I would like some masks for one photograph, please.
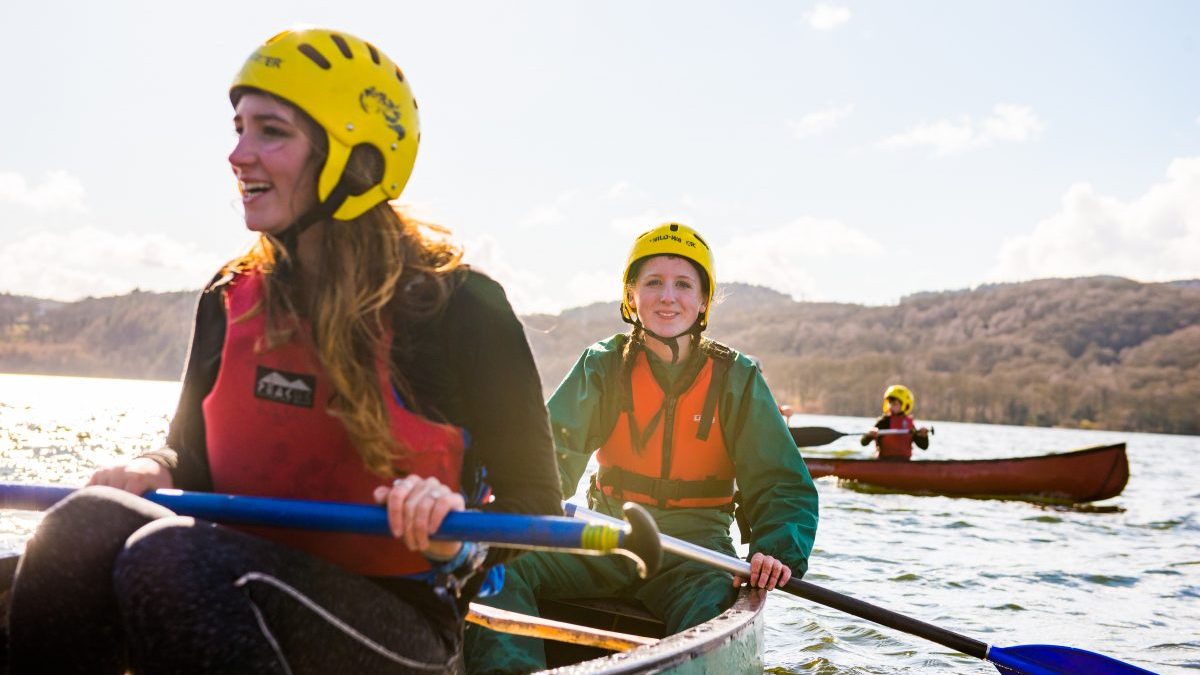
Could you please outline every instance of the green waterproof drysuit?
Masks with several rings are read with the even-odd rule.
[[[717,411],[722,437],[734,464],[743,524],[750,525],[750,555],[758,551],[783,561],[797,578],[806,572],[818,521],[818,498],[812,480],[759,369],[746,356],[720,348],[730,362],[719,393]],[[551,599],[616,597],[640,601],[674,633],[708,621],[729,607],[738,595],[728,572],[666,554],[659,572],[649,580],[638,579],[633,562],[621,556],[596,557],[537,552],[520,557],[508,566],[502,593],[478,602],[524,614],[537,616],[537,598]],[[619,334],[589,347],[548,402],[564,495],[573,495],[592,455],[609,438],[622,411],[622,392],[629,389],[628,375],[623,372],[621,353],[629,335]],[[469,673],[528,672],[546,667],[542,640],[508,635],[469,624],[465,652]],[[646,506],[662,532],[728,555],[736,555],[729,531],[734,518],[730,508],[661,508]],[[669,365],[646,351],[655,382],[664,392],[684,390],[691,382],[674,382],[681,378],[695,378],[703,359],[712,358],[713,349],[694,349],[684,363]],[[593,481],[587,494],[593,509],[620,517],[621,502],[600,492]],[[675,462],[687,459],[687,439],[671,440]]]

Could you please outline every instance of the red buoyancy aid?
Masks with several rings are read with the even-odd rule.
[[[367,470],[341,422],[326,410],[334,392],[303,321],[288,343],[260,353],[260,339],[265,333],[265,311],[239,321],[262,297],[263,276],[255,274],[236,276],[226,289],[226,335],[217,381],[203,403],[208,458],[214,491],[222,493],[373,504],[373,489],[389,481]],[[394,394],[384,354],[380,355],[377,368],[393,435],[407,451],[395,464],[397,475],[433,476],[455,491],[460,489],[465,437],[459,427],[435,423],[405,409]],[[365,576],[403,576],[426,571],[432,568],[421,553],[408,550],[400,540],[365,535],[243,526],[245,531],[312,554]]]
[[[633,428],[629,425],[629,410],[622,410],[611,433],[598,452],[599,471],[597,483],[604,494],[620,499],[666,507],[724,507],[733,502],[735,469],[723,440],[716,401],[721,378],[714,378],[714,358],[708,358],[687,390],[676,398],[667,396],[654,377],[645,353],[638,352],[631,373]],[[644,438],[634,439],[634,432],[641,436],[643,431],[649,432]]]
[[[883,435],[877,437],[878,458],[883,459],[911,459],[913,442],[912,433],[905,434]],[[902,416],[892,415],[887,418],[890,424],[888,428],[894,430],[900,429],[911,431],[914,427],[914,419],[910,416]]]

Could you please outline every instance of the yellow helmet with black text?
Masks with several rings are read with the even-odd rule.
[[[706,287],[705,310],[698,315],[699,330],[704,330],[707,326],[715,290],[715,281],[713,255],[706,241],[692,227],[673,222],[660,225],[639,235],[631,248],[624,268],[621,313],[623,320],[630,324],[635,323],[634,312],[624,289],[633,281],[632,277],[640,261],[654,256],[663,255],[677,256],[693,262],[705,276],[704,283]]]
[[[325,203],[342,180],[352,149],[365,144],[378,150],[382,158],[382,175],[379,181],[360,193],[346,195],[331,216],[338,220],[352,220],[381,202],[399,197],[414,167],[420,136],[417,105],[404,74],[389,58],[371,44],[345,32],[316,28],[297,28],[284,31],[270,38],[252,53],[232,82],[229,94],[235,106],[244,88],[253,88],[280,97],[304,111],[325,130],[328,140],[328,154],[317,181],[318,203]]]
[[[885,391],[883,401],[883,412],[886,416],[890,411],[889,406],[888,399],[895,399],[901,402],[901,412],[906,415],[911,414],[915,403],[915,399],[911,391],[907,387],[897,384],[888,387]]]

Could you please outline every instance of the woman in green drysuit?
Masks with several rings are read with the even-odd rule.
[[[640,235],[634,243],[625,269],[622,316],[633,328],[590,346],[548,402],[564,495],[573,495],[592,454],[598,450],[599,471],[593,476],[588,495],[589,505],[600,512],[618,516],[625,500],[646,505],[662,532],[728,555],[736,555],[730,535],[736,483],[743,536],[750,541],[751,578],[740,579],[701,563],[667,555],[657,576],[639,580],[632,562],[620,557],[589,557],[537,552],[518,559],[508,569],[503,591],[484,604],[536,616],[536,599],[620,597],[639,600],[674,633],[710,620],[732,604],[742,583],[770,590],[806,573],[819,515],[816,490],[760,371],[749,358],[700,335],[707,325],[714,293],[713,258],[706,242],[690,227],[670,222]],[[526,672],[546,667],[542,641],[470,626],[465,650],[469,672]]]

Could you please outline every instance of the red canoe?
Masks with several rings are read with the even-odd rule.
[[[984,460],[938,460],[892,461],[804,457],[812,477],[834,476],[897,491],[962,496],[1031,496],[1075,502],[1097,501],[1118,495],[1126,485],[1129,475],[1125,443],[1087,448],[1061,454]]]

